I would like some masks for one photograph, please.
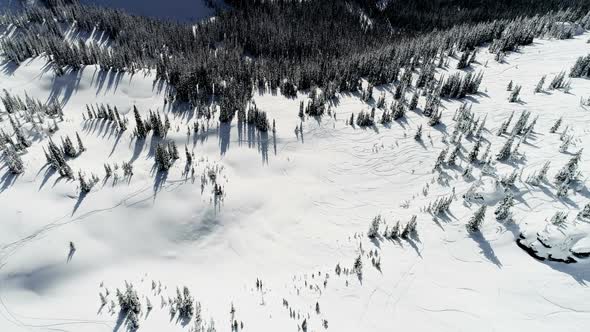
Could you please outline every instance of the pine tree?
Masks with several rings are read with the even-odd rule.
[[[422,127],[421,123],[418,127],[414,136],[414,139],[417,141],[421,141],[422,139]]]
[[[562,117],[560,117],[550,129],[550,133],[555,133],[559,128],[562,122]]]
[[[144,139],[147,135],[147,131],[144,125],[144,123],[138,110],[136,106],[134,104],[133,108],[136,124],[136,128],[135,133],[138,139]]]
[[[511,150],[514,139],[514,136],[511,136],[505,143],[504,145],[498,154],[497,153],[496,159],[500,161],[504,161],[509,159],[511,155]]]
[[[571,158],[568,162],[555,176],[555,183],[559,185],[563,183],[577,178],[578,165],[580,161],[581,157],[582,149]]]
[[[534,90],[534,93],[538,93],[543,91],[543,86],[545,82],[546,78],[546,75],[543,75],[539,82],[537,84]]]
[[[514,205],[514,198],[511,192],[507,192],[507,193],[494,212],[495,216],[496,216],[496,220],[501,221],[507,220],[507,219],[511,218],[512,214],[510,210]]]
[[[77,143],[78,145],[78,150],[80,154],[86,150],[84,146],[82,141],[78,132],[76,132]]]
[[[519,94],[521,90],[521,86],[520,85],[516,85],[512,91],[509,97],[509,102],[513,103],[519,101]]]
[[[468,159],[470,163],[473,163],[478,160],[477,159],[479,152],[479,151],[481,144],[481,140],[477,140],[474,145],[468,156]]]
[[[448,147],[445,147],[440,153],[435,164],[434,169],[436,170],[441,168],[444,163],[444,161],[448,152]]]
[[[456,165],[456,159],[460,150],[460,145],[457,144],[453,149],[447,161],[447,164],[451,166],[452,166]]]
[[[417,91],[416,90],[412,96],[411,100],[409,104],[408,109],[413,111],[414,110],[415,110],[418,104],[419,96]]]
[[[379,215],[375,217],[374,217],[371,223],[369,230],[367,234],[369,238],[376,238],[379,233],[379,228],[381,220],[381,216]]]
[[[9,146],[5,148],[4,153],[4,159],[6,164],[7,164],[9,171],[13,174],[20,174],[24,172],[24,166],[23,162],[21,158],[16,151],[12,146]]]
[[[507,86],[506,90],[508,91],[512,91],[513,89],[513,81],[511,80]]]
[[[362,263],[362,259],[361,255],[358,255],[353,265],[353,269],[356,274],[360,276],[361,274],[362,276],[362,269],[363,265]]]
[[[475,212],[475,213],[471,218],[467,224],[467,227],[466,225],[468,231],[474,233],[474,232],[478,232],[480,227],[484,220],[487,206],[483,205]]]
[[[579,220],[583,220],[588,221],[590,220],[590,203],[589,203],[584,206],[584,207],[578,214],[576,218]]]

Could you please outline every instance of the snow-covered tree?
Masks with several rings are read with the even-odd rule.
[[[509,219],[512,217],[512,213],[510,210],[514,205],[514,197],[510,191],[508,191],[503,199],[499,204],[494,212],[495,216],[498,221],[504,221]]]
[[[414,136],[414,139],[417,141],[421,141],[422,137],[422,127],[421,123],[418,127]]]
[[[521,86],[520,85],[516,85],[512,90],[510,95],[508,99],[510,103],[518,102],[519,100],[519,94],[521,90]]]
[[[482,205],[469,220],[466,226],[468,231],[473,233],[479,231],[479,229],[484,220],[487,206],[483,205]]]
[[[508,140],[507,140],[502,148],[499,152],[496,157],[497,160],[502,161],[507,160],[510,158],[512,151],[512,145],[514,140],[514,136],[510,136]]]
[[[543,85],[545,84],[546,76],[547,75],[543,75],[542,77],[537,84],[534,90],[534,93],[538,93],[543,91]]]
[[[369,238],[376,238],[379,233],[379,229],[381,221],[381,216],[379,215],[373,218],[370,226],[367,235]]]
[[[554,124],[550,129],[550,133],[554,133],[558,130],[561,125],[562,121],[562,117],[560,117]]]

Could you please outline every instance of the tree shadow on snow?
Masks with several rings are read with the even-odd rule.
[[[18,175],[13,174],[8,170],[7,170],[0,180],[0,193],[4,192],[4,191],[12,186],[16,181],[18,177]]]
[[[79,195],[75,205],[74,206],[73,210],[71,214],[73,216],[79,208],[87,195],[87,193],[82,191],[81,191]]]
[[[155,176],[153,188],[153,200],[155,201],[156,198],[158,193],[161,189],[162,187],[165,183],[168,175],[168,171],[156,171]]]
[[[489,242],[485,238],[481,232],[477,232],[470,234],[470,237],[478,244],[480,248],[482,253],[486,259],[494,264],[499,268],[501,268],[502,264],[496,255],[492,247]]]

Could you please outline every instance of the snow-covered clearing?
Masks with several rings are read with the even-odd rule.
[[[64,103],[65,117],[53,139],[79,132],[87,150],[69,163],[73,170],[102,177],[89,194],[81,196],[77,182],[62,179],[45,165],[46,137],[36,141],[23,157],[26,172],[17,178],[0,168],[0,331],[109,331],[126,329],[116,314],[109,312],[109,304],[101,308],[99,294],[109,289],[108,301],[115,299],[115,288],[124,288],[124,280],[134,283],[143,304],[147,296],[155,308],[141,312],[140,331],[178,331],[190,328],[170,316],[168,305],[161,307],[161,298],[175,297],[176,287],[187,286],[203,306],[203,319],[214,318],[219,331],[229,331],[231,303],[246,331],[296,331],[305,317],[310,331],[321,331],[324,318],[332,331],[389,331],[402,328],[425,331],[584,331],[590,323],[590,266],[586,260],[571,264],[535,260],[515,244],[521,231],[539,233],[556,211],[571,211],[566,227],[585,231],[579,246],[588,246],[588,225],[572,219],[590,199],[590,192],[585,187],[561,200],[550,183],[535,187],[524,183],[524,179],[550,159],[549,179],[580,149],[590,144],[590,108],[580,105],[580,97],[590,98],[590,80],[573,79],[570,93],[557,90],[534,94],[533,89],[543,74],[549,81],[562,70],[569,70],[577,58],[590,53],[589,32],[569,40],[555,41],[539,40],[499,64],[483,49],[478,56],[474,71],[485,70],[480,94],[466,98],[476,116],[487,116],[484,138],[492,143],[491,153],[496,154],[508,137],[495,135],[501,123],[515,110],[515,121],[524,109],[539,117],[534,133],[520,148],[525,160],[495,164],[497,175],[504,176],[516,168],[523,170],[522,181],[516,181],[514,223],[497,223],[492,208],[503,196],[489,176],[483,176],[480,190],[489,206],[480,234],[470,235],[464,226],[481,202],[465,203],[461,197],[480,177],[480,168],[474,168],[474,179],[465,181],[461,175],[473,142],[466,140],[457,168],[443,168],[440,177],[431,169],[454,129],[453,113],[463,101],[444,101],[442,124],[431,129],[420,112],[409,112],[403,121],[367,129],[345,125],[351,113],[371,109],[356,96],[342,96],[333,108],[336,118],[306,119],[301,134],[295,134],[299,101],[268,94],[254,96],[257,106],[276,121],[276,133],[259,133],[247,128],[220,126],[212,120],[204,132],[187,134],[187,125],[199,120],[193,114],[172,111],[164,102],[165,86],[154,84],[152,73],[122,74],[106,73],[93,66],[57,77],[43,59],[33,59],[18,67],[5,63],[0,74],[0,88],[22,96],[26,93],[44,102],[56,98]],[[181,156],[166,175],[154,172],[154,151],[157,141],[150,136],[143,142],[133,138],[133,104],[146,116],[149,109],[167,113],[172,126],[167,138],[177,142]],[[418,218],[418,240],[368,240],[366,233],[373,217],[380,214],[390,227],[399,219],[404,225],[414,213]],[[130,120],[129,129],[121,134],[108,121],[82,119],[86,103],[115,105]],[[454,187],[457,197],[446,216],[435,219],[420,210],[437,198],[451,195]],[[134,175],[130,178],[104,179],[103,165],[133,161]],[[361,244],[363,255],[363,276],[334,274],[335,265],[351,268]],[[222,202],[215,201],[210,179],[205,184],[200,176],[211,168],[226,194]],[[522,86],[521,103],[509,103],[506,86],[510,80]],[[185,173],[184,145],[195,154],[196,179]],[[559,152],[560,134],[567,125],[574,139],[567,152]],[[373,268],[368,252],[378,250],[382,271]],[[374,96],[385,91],[389,104],[393,90],[391,86],[375,87]],[[424,124],[423,142],[413,140],[417,125]],[[548,130],[560,116],[564,123],[555,135]],[[579,164],[583,176],[590,173],[590,163]],[[300,316],[292,320],[283,300]],[[152,279],[161,284],[161,292],[152,289]],[[256,278],[263,280],[262,290],[256,289]],[[77,250],[69,251],[68,242],[74,242]],[[10,126],[3,113],[2,128]]]

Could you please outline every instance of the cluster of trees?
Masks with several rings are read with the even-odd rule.
[[[255,126],[258,130],[262,132],[267,132],[270,128],[270,124],[266,112],[262,111],[257,108],[256,104],[253,104],[248,110],[245,119],[238,113],[238,120],[242,123],[244,119],[247,124]],[[274,129],[274,121],[273,119],[273,131]]]
[[[549,85],[549,90],[560,89],[568,90],[571,84],[570,80],[566,81],[565,77],[566,75],[565,71],[562,71],[553,78]]]
[[[154,112],[150,110],[146,120],[143,120],[136,106],[134,106],[133,109],[136,125],[136,127],[134,131],[134,135],[139,139],[144,139],[150,131],[153,131],[153,136],[161,138],[165,138],[170,127],[170,122],[166,114],[163,121],[159,112]]]
[[[141,305],[139,297],[137,293],[132,284],[125,282],[125,289],[122,293],[117,287],[116,292],[116,296],[122,313],[126,315],[127,324],[132,331],[138,330],[139,326],[139,315],[141,311]]]
[[[407,239],[411,236],[417,236],[417,216],[413,214],[409,221],[402,227],[398,220],[391,229],[387,224],[382,236],[386,239],[394,240],[400,238]],[[380,215],[378,215],[372,219],[367,235],[369,238],[374,239],[379,235],[380,225],[385,222]]]
[[[117,10],[81,5],[74,1],[49,1],[46,8],[32,7],[17,15],[5,15],[1,22],[19,27],[12,36],[1,41],[4,52],[8,58],[20,63],[25,59],[43,54],[49,56],[60,72],[66,65],[75,68],[90,64],[99,64],[104,70],[133,71],[142,68],[155,68],[159,79],[165,80],[175,87],[172,98],[197,104],[206,102],[213,94],[221,106],[220,121],[231,121],[235,112],[245,107],[254,87],[282,88],[284,95],[295,96],[297,91],[319,87],[330,99],[337,92],[360,90],[360,78],[365,78],[374,85],[399,81],[401,73],[410,73],[422,68],[417,86],[428,85],[433,66],[457,52],[469,53],[469,63],[475,46],[491,42],[490,51],[502,53],[531,42],[533,37],[548,34],[555,29],[555,22],[577,21],[584,26],[590,26],[589,4],[581,0],[546,0],[529,7],[526,0],[498,2],[487,0],[475,7],[466,0],[438,1],[399,1],[380,10],[378,1],[294,1],[229,0],[230,9],[218,12],[216,18],[193,26],[128,15]],[[65,39],[66,28],[73,24],[81,31],[101,30],[110,40],[109,49],[96,43]],[[361,16],[368,17],[372,24],[362,24]],[[563,11],[553,11],[561,8],[569,8]]]
[[[583,77],[590,77],[590,54],[584,57],[579,57],[574,65],[571,69],[570,73],[570,77],[576,78]]]
[[[448,212],[450,208],[450,206],[454,199],[454,195],[448,195],[450,196],[437,198],[434,202],[430,202],[425,211],[434,215],[439,215]]]
[[[475,94],[478,92],[479,86],[483,78],[483,73],[481,72],[475,75],[472,74],[472,72],[468,72],[464,75],[461,75],[461,73],[456,73],[452,75],[445,80],[441,79],[440,82],[439,95],[444,98],[455,98],[459,99],[464,97],[469,94]]]
[[[62,176],[72,179],[75,179],[71,168],[66,161],[67,158],[74,158],[80,155],[85,149],[81,139],[78,133],[76,133],[78,148],[75,147],[69,136],[61,139],[61,146],[59,146],[50,138],[47,149],[43,148],[47,163],[57,171]]]
[[[125,131],[128,126],[128,122],[127,118],[121,115],[118,110],[116,106],[112,107],[109,104],[105,105],[103,104],[99,105],[97,104],[95,109],[94,105],[88,105],[87,103],[86,108],[87,112],[86,115],[83,113],[84,120],[89,119],[103,119],[106,121],[114,122],[118,126],[121,131]]]
[[[162,142],[158,143],[155,153],[155,164],[158,170],[164,172],[168,171],[174,162],[175,160],[179,159],[179,153],[176,144],[172,139],[168,142]]]
[[[561,197],[566,196],[568,192],[570,185],[578,180],[579,176],[579,166],[583,149],[580,149],[558,172],[554,177],[554,181],[558,189],[557,194]]]

